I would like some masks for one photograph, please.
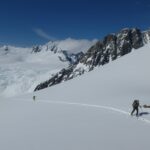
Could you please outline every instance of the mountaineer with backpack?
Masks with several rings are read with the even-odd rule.
[[[140,100],[134,100],[132,105],[133,109],[131,113],[132,116],[135,111],[136,111],[136,116],[140,115],[139,114],[139,106],[141,108],[139,101]]]

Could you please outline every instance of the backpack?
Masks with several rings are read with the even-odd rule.
[[[134,100],[133,104],[132,105],[134,108],[139,106],[139,101],[138,100]]]

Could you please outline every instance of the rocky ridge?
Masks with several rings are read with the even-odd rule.
[[[142,32],[140,29],[136,28],[128,29],[130,28],[126,28],[124,29],[123,29],[119,32],[115,34],[110,34],[106,36],[105,36],[103,40],[100,40],[90,48],[89,49],[86,53],[80,56],[78,61],[67,68],[63,69],[48,80],[40,84],[36,87],[34,91],[40,90],[49,87],[71,79],[80,75],[84,74],[84,72],[92,71],[95,67],[104,65],[112,61],[116,60],[116,59],[125,55],[129,53],[133,50],[139,49],[141,47],[150,42],[150,30]]]
[[[33,47],[31,53],[38,53],[44,51],[50,51],[54,53],[54,54],[58,53],[59,54],[63,54],[59,56],[59,60],[63,62],[66,62],[67,61],[71,64],[77,64],[80,59],[84,54],[83,52],[76,53],[76,54],[68,52],[68,50],[63,50],[59,47],[58,46],[55,42],[52,41],[47,44],[42,46],[38,45]]]

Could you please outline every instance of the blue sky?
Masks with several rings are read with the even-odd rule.
[[[124,1],[118,0],[1,0],[0,3],[1,6],[0,11],[0,44],[8,44],[20,46],[29,46],[37,44],[41,44],[45,43],[50,40],[64,39],[69,37],[79,39],[93,39],[95,38],[100,39],[107,34],[112,32],[116,32],[125,27],[138,27],[142,29],[148,29],[150,26],[150,0],[128,0]]]

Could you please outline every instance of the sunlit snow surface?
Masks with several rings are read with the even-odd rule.
[[[138,118],[130,116],[132,100],[136,99],[140,99],[141,105],[146,104],[150,104],[150,91],[149,93],[150,85],[150,72],[149,68],[150,60],[150,46],[146,44],[146,46],[112,62],[89,73],[83,75],[74,79],[52,87],[47,89],[42,90],[35,93],[19,96],[15,98],[1,99],[0,104],[0,149],[5,150],[50,150],[99,150],[145,150],[149,149],[150,129],[150,109],[146,109],[142,108],[140,111],[141,116]],[[34,102],[31,96],[36,95],[36,99]]]

